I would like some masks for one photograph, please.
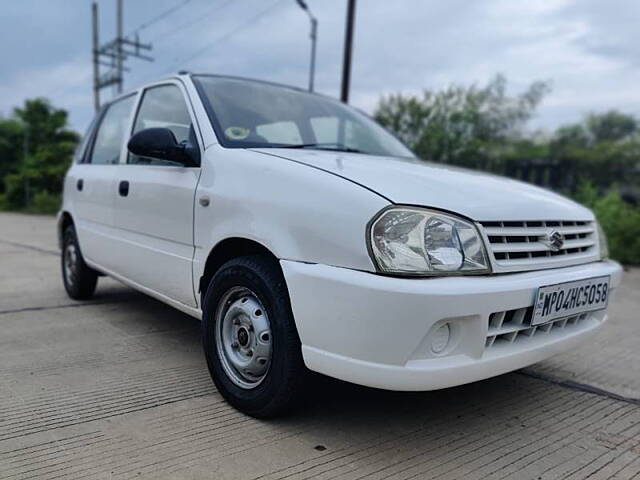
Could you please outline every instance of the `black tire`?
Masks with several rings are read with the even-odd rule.
[[[70,225],[64,230],[61,258],[62,277],[65,289],[67,293],[72,299],[81,300],[85,300],[92,297],[96,288],[99,273],[87,266],[82,255],[74,226]],[[75,251],[75,260],[70,263],[69,259],[71,255],[71,251]]]
[[[224,398],[237,409],[251,416],[259,418],[268,418],[280,415],[292,409],[299,398],[307,373],[302,357],[300,340],[295,325],[287,289],[283,275],[276,260],[265,256],[257,255],[236,258],[225,263],[214,276],[210,282],[204,296],[203,307],[203,344],[209,371],[216,386]],[[239,288],[251,290],[255,295],[266,312],[270,325],[272,341],[270,362],[268,369],[257,386],[242,388],[234,382],[223,366],[216,336],[220,335],[216,321],[216,313],[220,307],[222,313],[227,307],[221,304],[229,292]]]

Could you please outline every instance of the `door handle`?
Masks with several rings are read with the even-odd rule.
[[[82,179],[78,179],[76,185],[78,191],[82,191],[83,189],[83,179],[81,178]]]
[[[118,192],[119,190],[119,195],[124,197],[128,196],[129,190],[129,182],[127,181],[121,181],[119,184]]]

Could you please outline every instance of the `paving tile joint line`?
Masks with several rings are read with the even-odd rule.
[[[564,380],[527,370],[523,370],[516,372],[522,375],[551,383],[566,388],[580,391],[609,398],[615,400],[635,405],[640,406],[640,399],[632,398],[623,396],[610,391],[606,390],[590,385],[569,380]]]

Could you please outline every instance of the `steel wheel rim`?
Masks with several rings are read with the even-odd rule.
[[[76,247],[73,243],[70,243],[65,247],[63,261],[65,277],[68,284],[72,285],[75,283],[75,279],[78,259]]]
[[[215,323],[215,332],[217,352],[223,368],[229,379],[236,385],[244,389],[252,389],[261,384],[269,371],[272,355],[272,336],[269,319],[266,311],[255,293],[245,287],[233,287],[224,294],[216,310]]]

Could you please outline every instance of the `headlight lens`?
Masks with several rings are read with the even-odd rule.
[[[609,257],[609,251],[607,238],[605,233],[599,223],[597,223],[598,239],[599,239],[600,255],[601,259],[605,259]]]
[[[470,222],[452,215],[426,209],[411,207],[396,207],[385,211],[371,224],[370,235],[371,247],[374,259],[381,271],[389,273],[399,273],[419,275],[426,275],[460,273],[488,273],[490,269],[485,247],[476,226]]]

